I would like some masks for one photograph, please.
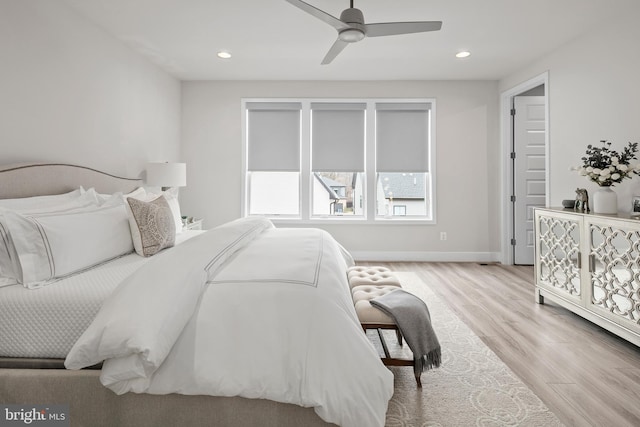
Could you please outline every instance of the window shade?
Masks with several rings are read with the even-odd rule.
[[[319,172],[364,172],[365,122],[365,115],[366,103],[311,103],[312,115],[312,170]]]
[[[300,171],[300,131],[301,103],[247,103],[248,171]]]
[[[429,137],[430,103],[384,103],[376,105],[376,167],[378,172],[429,172],[429,149],[428,145]]]

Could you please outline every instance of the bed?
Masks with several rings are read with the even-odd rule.
[[[4,220],[22,267],[19,283],[0,282],[0,335],[0,402],[27,404],[69,404],[72,426],[129,425],[313,426],[318,425],[383,426],[387,403],[393,392],[393,378],[361,330],[348,289],[345,271],[352,259],[326,232],[316,229],[277,229],[265,218],[243,218],[205,232],[177,233],[168,248],[147,242],[157,235],[143,231],[158,224],[177,231],[179,218],[171,208],[171,196],[137,199],[141,180],[118,177],[80,166],[59,164],[25,164],[0,167],[0,201],[36,196],[73,194],[72,208],[59,212],[15,213],[4,207]],[[58,231],[68,215],[77,215],[69,227],[95,232],[100,249],[86,250],[82,238],[75,239],[66,259],[57,255],[68,230]],[[106,240],[121,233],[95,231],[112,228],[114,212],[118,212],[118,230],[122,230],[122,206],[117,200],[124,200],[135,252],[120,244],[124,238]],[[138,212],[158,212],[153,222],[135,229]],[[82,203],[94,203],[98,197],[100,215],[93,206],[76,207],[82,197]],[[153,248],[154,254],[136,255],[140,245],[143,251]],[[34,242],[42,234],[49,237],[39,247]],[[23,215],[38,218],[27,223]]]

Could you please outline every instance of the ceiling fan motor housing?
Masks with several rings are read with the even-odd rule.
[[[342,41],[350,43],[356,42],[362,40],[365,36],[364,17],[362,11],[356,8],[348,8],[343,11],[340,16],[340,20],[347,24],[351,27],[339,32],[339,37]]]

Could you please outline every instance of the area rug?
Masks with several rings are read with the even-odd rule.
[[[417,389],[412,367],[391,367],[395,377],[395,391],[388,408],[386,427],[413,427],[520,426],[542,427],[563,425],[547,407],[447,306],[415,273],[395,272],[405,289],[423,299],[429,307],[433,325],[442,347],[442,367],[422,373],[423,389]],[[410,351],[397,345],[393,331],[385,331],[385,338],[392,355],[411,357]],[[375,331],[369,331],[368,335],[377,347],[381,348]]]

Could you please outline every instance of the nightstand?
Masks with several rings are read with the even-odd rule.
[[[204,220],[190,217],[186,219],[183,219],[183,230],[202,230],[202,223],[203,221]]]

